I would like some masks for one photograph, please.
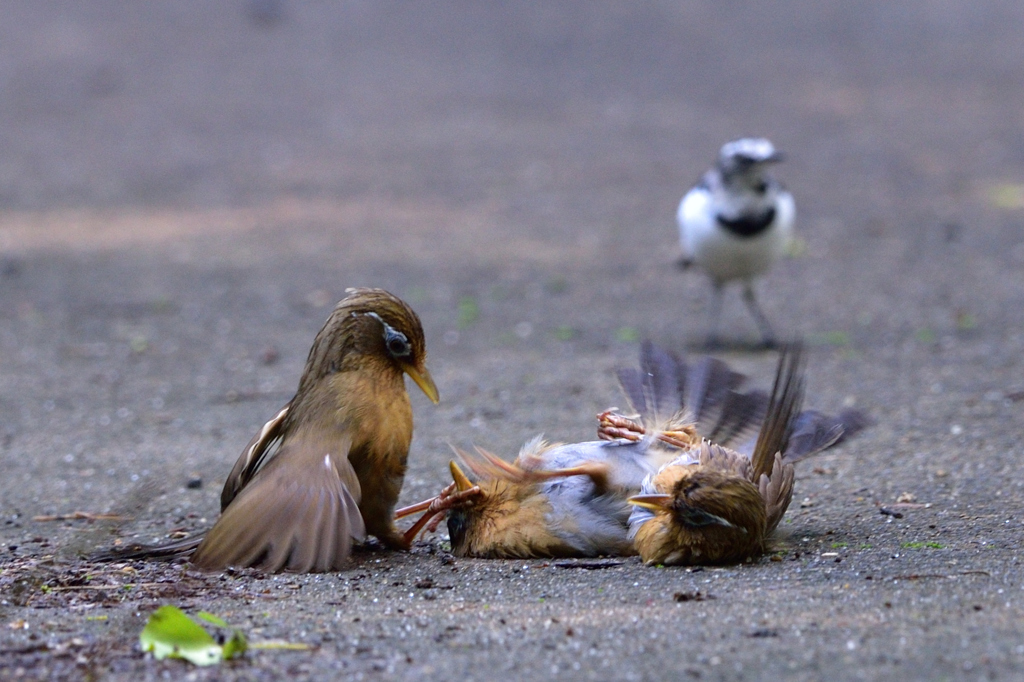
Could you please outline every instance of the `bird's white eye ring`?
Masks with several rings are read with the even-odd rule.
[[[381,323],[384,329],[384,337],[385,345],[389,353],[396,358],[403,358],[411,354],[411,346],[405,334],[396,330],[387,323],[377,313],[369,312],[364,314],[374,318]]]
[[[385,344],[390,354],[396,358],[408,356],[411,351],[411,347],[406,336],[402,333],[385,324],[385,335],[384,333]]]

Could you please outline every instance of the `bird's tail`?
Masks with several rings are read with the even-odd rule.
[[[800,415],[804,393],[804,372],[803,349],[801,344],[792,344],[784,348],[780,356],[766,418],[761,428],[751,459],[751,480],[757,483],[762,475],[771,476],[777,453],[789,453],[791,441]],[[832,435],[829,443],[834,442],[841,434],[841,429]]]
[[[170,561],[189,557],[204,539],[205,533],[167,543],[152,545],[137,543],[112,547],[92,553],[87,559],[94,562],[111,562],[137,560]]]

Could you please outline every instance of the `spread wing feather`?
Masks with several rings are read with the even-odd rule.
[[[342,444],[344,451],[326,452],[318,440],[306,441],[296,439],[283,446],[300,452],[288,452],[288,467],[278,466],[279,457],[272,458],[228,506],[192,557],[192,562],[201,569],[215,570],[230,566],[252,566],[271,572],[283,570],[298,572],[327,571],[341,568],[350,553],[353,540],[360,541],[365,538],[365,527],[358,508],[359,485],[348,459],[348,443]]]

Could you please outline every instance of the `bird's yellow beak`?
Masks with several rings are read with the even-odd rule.
[[[637,506],[648,509],[655,512],[664,511],[670,507],[673,496],[666,494],[649,494],[633,496],[627,499],[627,503]]]
[[[421,369],[411,365],[403,365],[403,369],[431,401],[436,404],[439,402],[439,392],[429,372],[425,366]]]
[[[457,489],[459,492],[463,492],[474,487],[472,483],[453,459],[449,464],[450,470]]]

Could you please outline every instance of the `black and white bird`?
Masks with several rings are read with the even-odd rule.
[[[719,346],[718,327],[724,285],[735,280],[742,281],[744,301],[757,322],[765,346],[775,346],[776,339],[771,326],[757,303],[753,279],[766,273],[787,250],[792,235],[795,216],[795,205],[792,195],[765,173],[768,165],[782,160],[782,155],[766,138],[742,138],[728,143],[721,148],[716,166],[705,174],[701,181],[683,197],[677,212],[684,266],[696,265],[705,271],[712,280],[714,293],[710,317],[709,346]]]

